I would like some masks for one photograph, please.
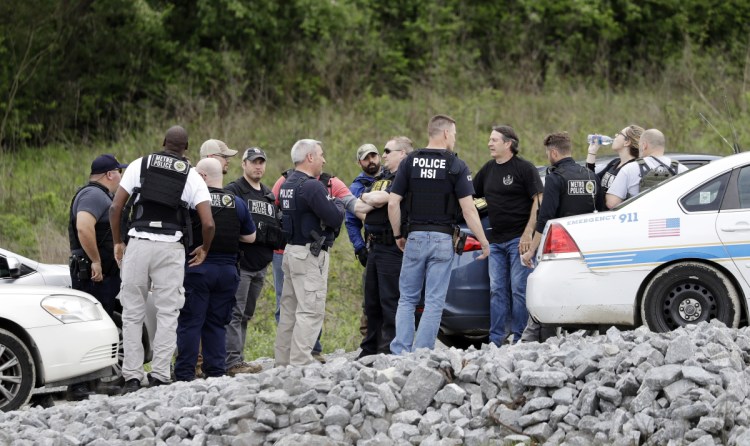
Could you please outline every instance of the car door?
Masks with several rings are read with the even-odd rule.
[[[738,270],[746,282],[750,286],[750,166],[743,166],[732,171],[728,184],[727,193],[716,223],[717,233]]]

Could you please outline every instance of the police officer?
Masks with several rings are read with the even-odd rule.
[[[366,335],[361,343],[360,357],[381,353],[390,354],[390,342],[395,338],[395,321],[399,295],[399,277],[402,263],[403,253],[398,247],[389,223],[387,205],[392,183],[401,162],[413,149],[413,142],[403,135],[393,138],[386,143],[383,154],[385,167],[365,193],[360,196],[361,200],[375,208],[365,216],[365,231],[370,252],[366,263],[364,308],[366,319]],[[405,223],[407,214],[403,200],[401,206],[401,219]]]
[[[242,164],[244,175],[227,185],[226,189],[241,198],[246,204],[258,229],[254,243],[240,243],[240,283],[235,296],[236,301],[230,322],[227,326],[226,359],[227,373],[231,376],[240,373],[257,373],[262,369],[259,365],[245,362],[243,356],[248,321],[253,317],[257,301],[264,285],[268,264],[272,261],[274,249],[284,248],[285,242],[281,228],[280,212],[275,203],[275,196],[270,188],[261,182],[266,170],[267,153],[257,147],[251,147],[244,152]]]
[[[112,238],[110,232],[109,211],[112,201],[112,196],[119,186],[122,169],[126,168],[128,164],[121,164],[112,154],[104,154],[96,158],[91,165],[89,183],[77,190],[70,207],[68,233],[71,252],[70,260],[72,288],[86,292],[94,296],[102,305],[108,315],[113,316],[117,295],[120,289],[120,270],[114,259]],[[90,395],[86,382],[69,387],[68,399],[78,400]]]
[[[178,317],[177,340],[178,355],[175,364],[175,378],[181,381],[190,381],[194,379],[199,343],[202,347],[203,360],[202,369],[206,377],[224,376],[226,372],[226,325],[230,320],[235,301],[235,295],[240,280],[236,265],[241,242],[252,243],[256,237],[256,228],[244,201],[222,187],[222,167],[218,159],[204,158],[194,168],[204,179],[211,195],[211,209],[216,227],[215,236],[205,260],[202,264],[186,270],[184,283],[186,299]],[[198,246],[203,242],[197,235],[191,248]],[[200,226],[193,219],[195,235],[200,232]]]
[[[131,163],[124,174],[110,209],[110,222],[114,244],[115,259],[120,265],[122,272],[122,286],[119,296],[123,309],[123,340],[124,354],[122,372],[125,382],[123,393],[138,390],[144,378],[143,362],[144,354],[141,338],[149,289],[157,311],[157,325],[153,343],[153,357],[148,380],[151,385],[167,384],[171,381],[170,364],[176,345],[176,329],[179,310],[184,305],[183,284],[186,255],[184,241],[188,241],[191,235],[188,208],[196,210],[201,223],[202,245],[190,252],[189,266],[199,266],[205,258],[214,236],[214,224],[211,212],[211,198],[206,184],[183,157],[188,145],[187,131],[179,126],[172,126],[166,133],[163,145],[164,151],[140,158]],[[128,215],[129,241],[126,251],[121,234],[121,216]]]
[[[227,174],[230,158],[234,157],[238,152],[235,150],[229,148],[223,141],[215,139],[208,139],[200,147],[200,159],[210,158],[217,159],[221,164],[223,174]]]
[[[592,212],[596,211],[597,196],[599,187],[596,176],[587,168],[576,163],[571,156],[571,140],[567,132],[551,133],[546,136],[543,143],[551,166],[545,179],[543,198],[536,224],[535,230],[529,250],[522,254],[522,261],[528,268],[533,268],[533,258],[541,241],[541,237],[547,222],[551,219]],[[521,339],[523,342],[542,341],[542,327],[530,317]]]
[[[280,188],[279,199],[283,215],[283,227],[288,239],[282,263],[284,282],[280,305],[280,316],[275,344],[275,360],[277,365],[305,365],[314,361],[311,350],[322,327],[325,309],[329,263],[328,249],[333,245],[335,230],[340,227],[344,217],[344,207],[342,202],[329,196],[325,187],[316,179],[321,174],[325,161],[320,141],[305,139],[295,142],[290,153],[295,168]]]
[[[474,191],[468,166],[452,152],[456,138],[456,121],[446,115],[436,115],[430,119],[428,126],[429,146],[412,153],[403,160],[394,179],[388,202],[389,221],[398,246],[405,252],[399,282],[400,296],[396,318],[396,335],[391,344],[391,353],[398,354],[413,351],[419,348],[433,348],[438,331],[447,292],[454,247],[452,239],[457,230],[456,221],[460,209],[467,224],[481,243],[483,253],[476,259],[485,259],[489,254],[489,245],[472,198]],[[414,333],[414,311],[425,287],[425,305],[418,329]],[[408,240],[402,232],[401,203],[406,198]]]

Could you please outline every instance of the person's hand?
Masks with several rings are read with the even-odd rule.
[[[103,279],[102,268],[101,262],[92,262],[91,265],[91,281],[98,282],[102,281]]]
[[[530,247],[532,239],[531,235],[523,234],[520,238],[518,247],[520,255],[528,251]]]
[[[355,252],[355,255],[358,260],[363,267],[366,267],[368,258],[368,250],[364,247],[359,250]]]
[[[481,260],[486,258],[489,257],[490,253],[489,243],[485,241],[481,246],[482,246],[482,254],[475,259],[476,260]]]
[[[521,260],[523,264],[527,267],[532,268],[534,267],[533,263],[533,259],[534,253],[532,250],[527,250],[525,253],[521,254]]]
[[[207,254],[202,245],[191,252],[189,256],[193,256],[188,263],[189,268],[200,265],[204,261]]]
[[[407,242],[406,238],[401,238],[397,240],[396,239],[396,243],[399,248],[402,252],[405,250],[406,240]]]
[[[121,242],[114,245],[114,257],[119,267],[121,264],[124,254],[126,246],[123,242]]]
[[[595,141],[588,146],[588,154],[590,154],[596,156],[597,153],[600,147],[600,145],[598,142],[598,137]]]

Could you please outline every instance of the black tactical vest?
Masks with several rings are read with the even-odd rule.
[[[237,254],[239,250],[240,223],[236,208],[235,195],[222,189],[218,188],[209,187],[211,199],[211,209],[215,225],[215,234],[210,248],[208,253],[214,253]],[[194,248],[203,244],[200,220],[197,216],[193,220]]]
[[[563,188],[557,212],[555,216],[556,218],[588,213],[592,212],[596,210],[596,198],[599,187],[598,182],[598,178],[588,169],[575,163],[564,164],[550,171],[550,174],[559,175],[563,180]]]
[[[408,155],[405,167],[409,173],[409,191],[406,198],[407,204],[409,225],[442,225],[449,226],[455,224],[458,210],[458,201],[454,191],[459,171],[453,167],[460,167],[460,163],[456,162],[455,154],[447,150],[440,150],[420,149]]]
[[[162,151],[143,158],[141,169],[142,185],[137,191],[138,201],[133,204],[133,217],[130,226],[145,232],[173,235],[178,231],[186,231],[184,213],[187,209],[187,203],[182,202],[181,198],[187,179],[190,166],[187,161]]]
[[[99,252],[103,274],[110,274],[117,266],[114,260],[114,246],[109,221],[97,221],[94,226],[97,246]],[[107,196],[111,196],[109,190],[101,184],[96,182],[89,182],[88,184],[79,188],[71,201],[69,211],[69,223],[68,227],[69,241],[71,252],[78,254],[85,254],[79,240],[78,235],[76,217],[73,213],[73,205],[77,196],[85,189],[89,187],[95,187],[103,191]]]
[[[300,206],[302,200],[298,197],[302,186],[307,181],[311,179],[308,175],[301,172],[293,171],[282,185],[279,194],[279,201],[283,214],[282,223],[284,232],[288,243],[295,245],[304,245],[314,241],[311,231],[317,232],[319,236],[326,236],[327,241],[326,245],[331,246],[335,238],[334,230],[328,227],[322,228],[320,219],[308,206]]]
[[[256,191],[252,191],[251,187],[243,177],[231,183],[227,186],[227,190],[233,191],[245,201],[250,212],[257,229],[255,242],[252,245],[268,247],[274,249],[282,249],[286,243],[281,226],[281,217],[280,211],[275,204],[275,197],[271,189],[260,182],[262,198],[258,201]]]
[[[375,233],[386,231],[391,229],[388,213],[388,207],[387,204],[379,208],[374,209],[367,214],[364,222],[368,231]],[[395,173],[389,171],[384,169],[382,173],[376,177],[366,192],[381,191],[390,192]],[[405,207],[403,199],[402,202],[402,222],[407,217],[404,213]]]

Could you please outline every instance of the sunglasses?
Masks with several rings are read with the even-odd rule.
[[[390,154],[392,152],[399,151],[403,151],[400,149],[395,149],[385,148],[384,150],[384,154]]]

